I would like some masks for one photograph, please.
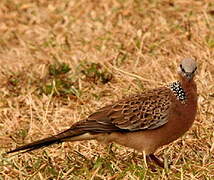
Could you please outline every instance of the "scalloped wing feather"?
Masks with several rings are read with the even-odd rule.
[[[122,100],[112,105],[110,105],[100,109],[96,112],[91,115],[83,122],[81,122],[81,127],[95,132],[100,131],[98,132],[123,131],[135,131],[149,129],[154,129],[159,127],[167,123],[171,102],[170,96],[172,91],[166,87],[160,88],[148,91],[145,93],[136,95]]]

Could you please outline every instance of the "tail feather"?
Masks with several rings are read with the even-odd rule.
[[[16,148],[10,151],[6,152],[6,154],[8,154],[20,151],[25,152],[26,152],[38,149],[42,147],[45,147],[54,144],[56,144],[64,142],[64,140],[70,138],[83,134],[85,132],[77,131],[76,131],[72,129],[69,129],[65,131],[58,134],[54,136],[49,137],[36,141],[33,142]]]
[[[6,154],[8,154],[20,151],[25,152],[26,152],[38,149],[42,147],[43,147],[58,143],[61,143],[65,141],[71,141],[86,140],[93,139],[96,137],[92,135],[94,135],[98,133],[109,133],[115,131],[120,131],[122,130],[121,129],[111,124],[97,122],[96,120],[90,120],[86,119],[73,124],[71,128],[64,131],[56,135],[39,140],[16,148],[10,151],[6,152]],[[85,133],[85,137],[80,135],[84,135]],[[127,130],[123,130],[121,131],[126,131]]]
[[[47,138],[33,142],[19,147],[10,151],[6,152],[8,154],[16,152],[21,151],[25,152],[30,151],[41,148],[42,147],[48,146],[53,144],[62,142],[61,140],[54,137],[49,137]]]

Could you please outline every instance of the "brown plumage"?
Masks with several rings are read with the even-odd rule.
[[[194,60],[190,59],[184,59],[179,66],[179,81],[171,83],[167,86],[155,89],[123,99],[111,105],[102,108],[85,119],[74,124],[68,129],[56,135],[40,140],[31,143],[17,148],[6,153],[11,153],[19,151],[25,151],[23,152],[34,150],[44,146],[67,141],[75,141],[95,139],[102,142],[107,143],[114,142],[137,150],[143,152],[158,164],[163,167],[163,165],[153,154],[156,149],[175,140],[184,134],[191,126],[195,118],[197,105],[197,92],[196,85],[193,79],[196,68],[196,64]]]

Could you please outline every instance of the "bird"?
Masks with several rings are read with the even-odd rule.
[[[51,145],[69,141],[70,142],[88,140],[96,140],[99,142],[108,144],[115,143],[144,153],[146,158],[150,159],[158,165],[164,168],[164,163],[154,155],[157,149],[174,141],[180,137],[191,128],[195,119],[197,111],[197,87],[194,78],[197,68],[196,61],[191,58],[184,58],[178,67],[178,80],[157,88],[147,90],[143,92],[126,97],[118,101],[97,110],[86,118],[75,123],[69,128],[55,135],[39,140],[30,143],[16,148],[5,153],[8,154],[18,152],[27,152]]]

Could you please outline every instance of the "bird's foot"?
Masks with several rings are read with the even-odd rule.
[[[157,158],[154,154],[150,154],[149,157],[153,162],[159,166],[159,167],[164,168],[164,162]]]
[[[155,156],[154,154],[149,154],[151,155],[148,155],[146,159],[147,159],[147,162],[150,162],[148,167],[153,171],[157,171],[154,165],[155,164],[160,167],[163,168],[171,168],[169,167],[173,164],[171,163],[166,166],[166,164]]]

